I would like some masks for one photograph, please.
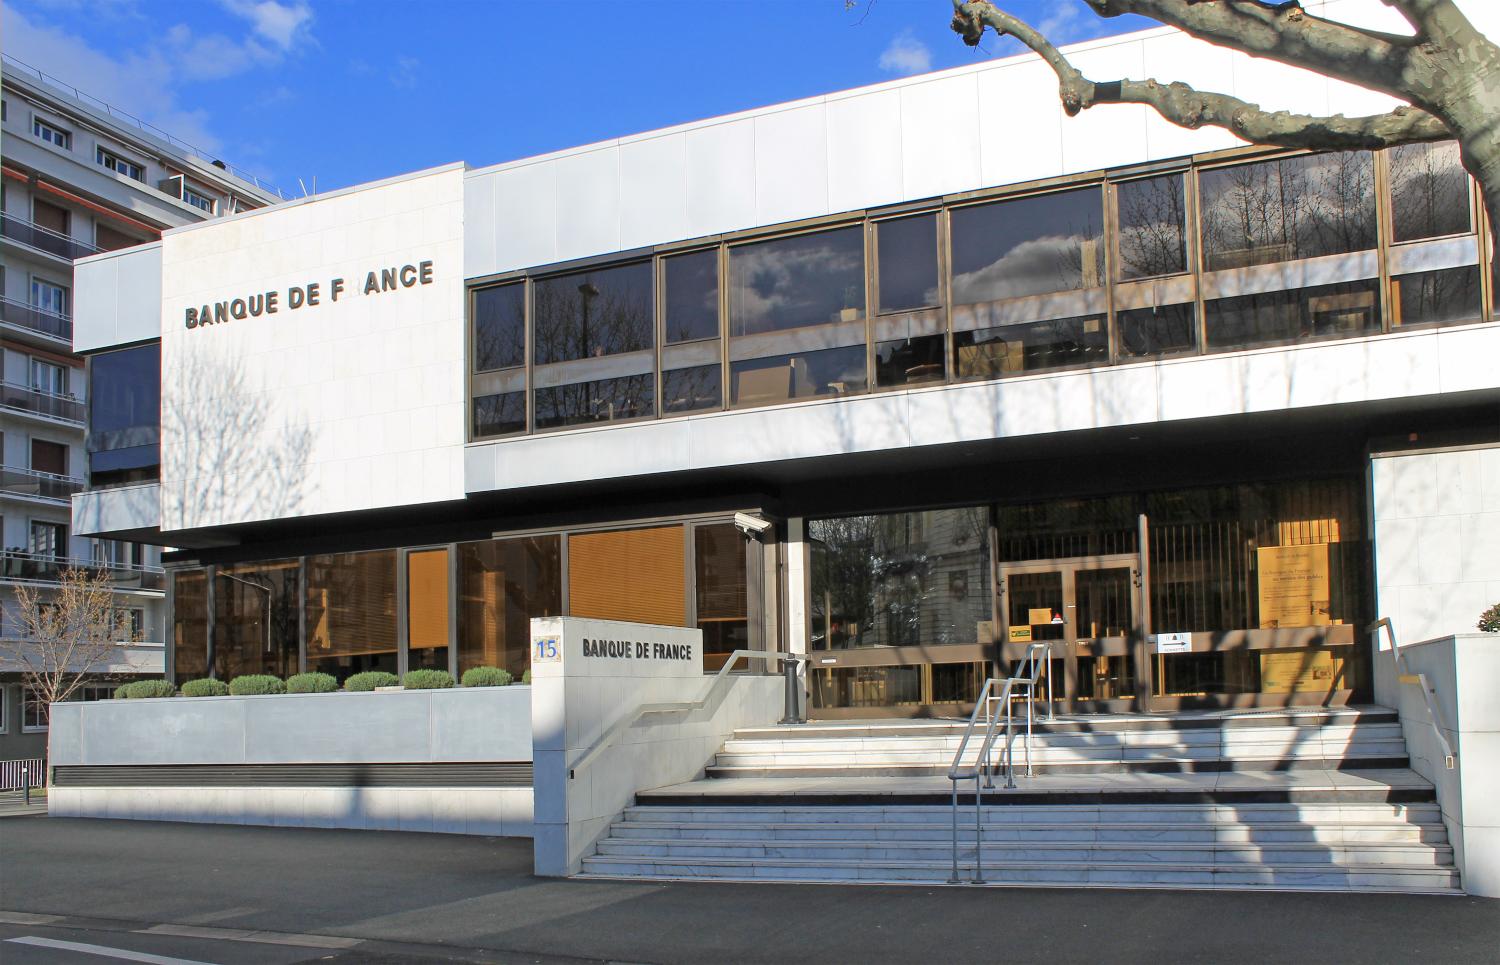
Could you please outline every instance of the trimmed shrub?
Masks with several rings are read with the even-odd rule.
[[[127,683],[121,685],[115,689],[113,696],[114,699],[129,699],[129,695],[128,690],[131,685]]]
[[[336,692],[339,688],[336,678],[329,674],[317,672],[311,672],[292,675],[286,680],[285,687],[287,693],[291,694],[314,693],[327,693]]]
[[[223,696],[230,694],[230,687],[221,680],[205,678],[187,681],[181,685],[181,694],[186,697],[200,697]]]
[[[463,687],[496,687],[510,685],[514,679],[512,674],[506,670],[490,666],[481,666],[468,669],[462,675],[461,682]]]
[[[404,688],[410,690],[451,688],[455,686],[454,678],[446,670],[430,669],[416,669],[408,672],[403,682]]]
[[[1483,632],[1492,633],[1500,633],[1500,602],[1483,611],[1476,627]]]
[[[383,671],[367,671],[352,675],[344,682],[344,690],[354,692],[368,692],[380,687],[399,685],[400,681],[396,675]]]
[[[285,684],[278,678],[271,675],[253,674],[236,677],[229,683],[229,693],[236,696],[263,695],[281,694],[285,692]]]
[[[530,685],[531,681],[531,671],[529,668],[522,674],[521,683],[525,685]]]
[[[177,691],[175,685],[164,680],[153,679],[136,681],[127,684],[116,690],[116,697],[126,699],[175,697]]]

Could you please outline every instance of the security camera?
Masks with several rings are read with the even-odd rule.
[[[737,512],[734,517],[734,525],[748,537],[759,538],[774,526],[770,521],[746,514]]]

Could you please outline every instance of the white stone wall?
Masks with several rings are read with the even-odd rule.
[[[1372,502],[1378,615],[1391,618],[1401,645],[1475,631],[1481,611],[1500,600],[1500,445],[1481,448],[1375,455],[1371,461]],[[1393,673],[1383,638],[1376,664],[1377,699],[1384,703],[1394,702]]]
[[[462,450],[465,422],[462,167],[451,167],[167,233],[162,240],[162,527],[164,531],[462,499]],[[268,292],[279,292],[278,313],[186,328],[186,310]],[[367,294],[361,289],[369,271],[432,262],[432,283]],[[293,309],[289,290],[319,283],[321,304]],[[332,279],[344,278],[344,290],[335,300]]]

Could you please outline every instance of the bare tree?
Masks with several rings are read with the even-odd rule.
[[[1154,79],[1097,81],[1085,78],[1040,31],[984,0],[954,0],[952,27],[972,47],[981,41],[985,28],[1013,37],[1040,55],[1058,76],[1063,109],[1071,116],[1098,104],[1147,104],[1168,121],[1186,128],[1218,126],[1253,144],[1326,150],[1371,149],[1452,138],[1460,145],[1464,165],[1480,186],[1495,231],[1500,231],[1500,48],[1481,34],[1451,0],[1382,0],[1409,24],[1412,34],[1386,33],[1319,17],[1305,11],[1297,0],[1085,0],[1099,16],[1108,18],[1131,14],[1148,17],[1212,44],[1302,68],[1390,95],[1406,102],[1389,113],[1359,117],[1317,116],[1270,110],[1226,94],[1200,91],[1180,82],[1164,84]]]
[[[21,631],[17,638],[0,640],[0,660],[19,669],[24,685],[40,699],[50,704],[67,700],[91,679],[97,679],[108,665],[118,643],[134,639],[127,614],[115,608],[108,570],[75,567],[63,570],[58,588],[44,598],[36,588],[23,584],[17,586],[15,616]]]

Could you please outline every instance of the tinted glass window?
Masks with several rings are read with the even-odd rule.
[[[206,571],[202,570],[177,571],[172,577],[173,676],[177,683],[208,676],[207,605],[207,588]]]
[[[1119,335],[1119,351],[1122,358],[1139,358],[1154,357],[1191,351],[1196,347],[1195,313],[1193,304],[1172,304],[1157,307],[1121,311],[1116,314],[1116,324]]]
[[[863,345],[734,362],[731,367],[734,405],[765,405],[821,396],[834,397],[862,393],[867,388],[866,353]]]
[[[654,346],[652,311],[652,265],[644,262],[548,278],[534,282],[535,362],[541,364],[648,350]]]
[[[1379,304],[1376,283],[1372,280],[1285,291],[1277,291],[1219,299],[1206,303],[1206,326],[1208,347],[1229,349],[1326,337],[1353,337],[1379,328]]]
[[[878,222],[876,230],[877,234],[879,279],[879,312],[886,313],[933,307],[939,305],[936,214]]]
[[[1268,161],[1202,172],[1200,177],[1205,267],[1211,271],[1372,249],[1376,244],[1376,223],[1372,155],[1368,152],[1341,152]]]
[[[851,227],[740,246],[730,250],[730,317],[732,335],[746,335],[863,318],[864,314],[864,265],[862,228]]]
[[[1392,307],[1393,326],[1408,327],[1425,324],[1450,324],[1480,320],[1479,268],[1470,266],[1397,276],[1392,279],[1392,290],[1395,297]]]
[[[1119,228],[1119,278],[1126,279],[1158,276],[1185,272],[1187,264],[1183,176],[1176,174],[1120,183],[1116,187]]]
[[[297,560],[281,560],[221,566],[216,571],[214,600],[215,618],[214,665],[216,678],[227,681],[245,674],[270,674],[282,678],[298,672],[298,596],[299,564]]]
[[[664,286],[665,340],[668,344],[719,336],[718,250],[712,249],[663,259]]]
[[[703,632],[704,670],[715,670],[722,666],[726,656],[735,650],[749,648],[746,540],[732,523],[698,525],[694,530],[694,568],[696,580],[697,625]]]
[[[720,365],[715,364],[667,371],[662,373],[662,409],[664,413],[676,413],[716,408],[721,405],[722,393],[722,370]]]
[[[153,344],[92,356],[88,365],[89,391],[89,430],[87,442],[91,467],[96,471],[122,471],[156,466],[159,462],[160,416],[160,345]]]
[[[533,617],[557,616],[562,613],[561,536],[551,535],[459,544],[458,549],[458,650],[459,672],[478,666],[492,666],[508,670],[518,683],[529,666],[529,620]]]
[[[654,378],[650,373],[540,389],[535,391],[535,425],[538,430],[599,422],[617,421],[654,415]]]
[[[511,392],[477,397],[473,398],[474,437],[482,437],[521,432],[526,429],[526,408],[524,392]]]
[[[1434,144],[1414,144],[1394,148],[1389,155],[1394,239],[1399,242],[1469,232],[1472,226],[1468,176],[1463,167],[1458,146],[1451,142]]]
[[[523,283],[502,286],[474,291],[474,371],[485,371],[522,365],[525,360],[525,287]]]
[[[342,681],[354,673],[370,670],[397,672],[396,608],[396,550],[307,556],[306,629],[308,670],[332,674]]]
[[[1109,352],[1105,320],[1102,316],[1075,316],[954,333],[954,352],[959,378],[994,378],[1018,372],[1106,364]]]
[[[1096,287],[1102,284],[1102,209],[1100,189],[1091,188],[955,209],[951,216],[954,305],[974,304],[1036,294]]]

